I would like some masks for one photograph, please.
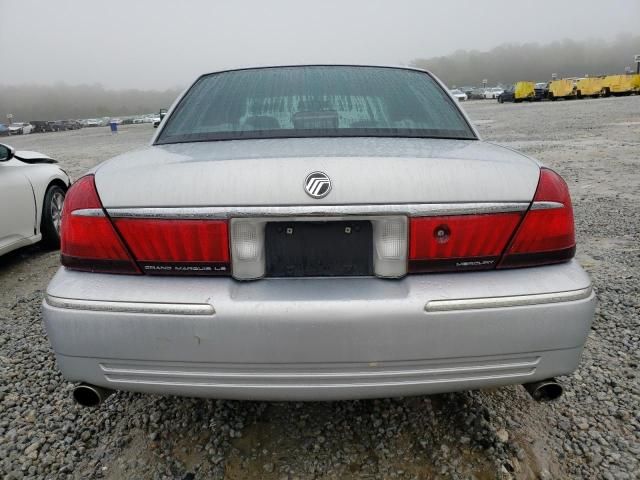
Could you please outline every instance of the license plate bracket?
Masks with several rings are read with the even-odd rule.
[[[373,276],[373,234],[371,221],[353,221],[278,222],[267,222],[265,230],[266,275],[271,277],[349,276]]]

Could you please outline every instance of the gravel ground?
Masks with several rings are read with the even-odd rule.
[[[572,376],[560,378],[566,389],[565,397],[552,404],[535,404],[521,387],[414,398],[322,403],[271,403],[216,401],[116,393],[100,409],[82,409],[70,401],[71,386],[58,373],[41,322],[39,307],[45,286],[57,267],[57,253],[29,247],[0,258],[0,478],[132,478],[153,479],[256,478],[275,479],[340,478],[457,479],[530,478],[584,478],[625,479],[640,478],[639,294],[640,220],[640,96],[537,104],[501,105],[488,101],[469,102],[464,105],[486,139],[512,146],[536,157],[561,173],[571,186],[576,216],[579,259],[592,276],[600,303],[579,370]],[[124,127],[116,137],[103,128],[11,138],[16,148],[38,150],[58,158],[73,178],[112,155],[145,145],[153,131],[149,125]]]

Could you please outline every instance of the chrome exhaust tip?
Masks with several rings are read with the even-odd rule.
[[[548,379],[523,385],[524,387],[534,400],[541,402],[552,401],[558,399],[563,393],[563,387],[553,378]]]
[[[73,400],[80,405],[86,407],[96,407],[102,404],[113,392],[112,390],[97,386],[83,383],[76,386],[73,390]]]

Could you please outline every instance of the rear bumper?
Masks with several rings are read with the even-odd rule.
[[[426,394],[529,382],[574,371],[591,324],[595,301],[588,277],[575,261],[560,265],[505,271],[409,276],[399,281],[370,278],[267,279],[245,283],[226,278],[177,278],[105,275],[60,270],[49,285],[43,309],[46,328],[64,377],[115,389],[222,398],[281,400],[321,400]]]

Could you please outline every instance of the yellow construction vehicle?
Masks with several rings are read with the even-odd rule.
[[[534,100],[535,96],[535,83],[526,81],[520,81],[515,84],[515,101],[518,102],[524,100],[530,101]]]
[[[628,95],[634,93],[640,93],[640,74],[626,74],[624,75],[608,75],[603,78],[602,83],[601,93],[603,96],[616,95]]]
[[[577,96],[576,81],[573,79],[559,79],[557,80],[553,80],[549,83],[549,87],[548,98],[554,101],[560,98],[572,98]]]
[[[520,81],[505,89],[498,97],[498,103],[511,102],[519,103],[524,100],[531,101],[535,100],[535,84],[532,82],[524,81]]]
[[[578,98],[591,97],[596,97],[600,96],[602,89],[604,85],[603,78],[599,77],[588,77],[584,78],[580,78],[576,80],[576,95]]]

